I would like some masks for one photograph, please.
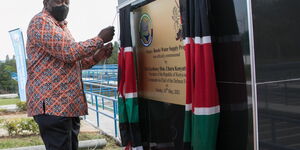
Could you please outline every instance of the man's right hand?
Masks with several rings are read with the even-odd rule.
[[[113,26],[110,26],[100,31],[101,32],[97,35],[104,41],[102,42],[106,43],[112,40],[114,35],[115,35],[115,31]]]

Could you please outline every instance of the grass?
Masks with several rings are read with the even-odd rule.
[[[0,106],[4,105],[8,105],[15,104],[21,100],[18,98],[14,98],[12,99],[0,99]]]
[[[0,138],[0,149],[13,148],[19,147],[34,146],[39,145],[43,145],[42,138],[41,140],[40,136],[28,136],[24,137],[21,136],[17,137],[8,137]],[[106,139],[107,143],[106,147],[102,150],[118,150],[121,148],[116,145],[114,140],[112,138],[102,135],[98,133],[80,133],[79,135],[79,139],[80,141],[96,139]]]
[[[13,148],[20,147],[33,146],[38,145],[42,145],[43,143],[40,137],[38,136],[29,136],[25,137],[14,137],[0,138],[0,149]]]

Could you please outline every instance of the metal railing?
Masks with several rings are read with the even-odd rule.
[[[113,120],[114,132],[114,137],[118,137],[118,113],[117,90],[117,65],[98,65],[88,70],[84,70],[82,73],[82,78],[84,85],[84,90],[86,95],[89,108],[89,112],[96,113],[91,115],[95,117],[94,121],[88,120],[86,116],[84,118],[88,121],[92,123],[100,129],[101,122],[100,124],[101,117],[105,117]]]

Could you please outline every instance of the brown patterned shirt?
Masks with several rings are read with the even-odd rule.
[[[29,25],[27,32],[28,37],[27,41],[28,73],[28,77],[26,87],[28,116],[33,116],[41,114],[69,117],[74,117],[83,115],[87,115],[87,105],[83,89],[83,84],[81,78],[81,73],[82,69],[87,69],[96,64],[99,60],[94,56],[95,52],[103,47],[103,42],[101,38],[96,37],[83,42],[75,42],[72,36],[66,26],[66,22],[58,23],[45,9],[32,19]]]

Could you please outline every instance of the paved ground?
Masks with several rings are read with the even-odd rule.
[[[18,107],[14,104],[10,105],[4,105],[0,106],[0,109],[3,110],[3,109],[8,111],[15,112],[16,112],[18,108],[16,108]]]
[[[86,119],[89,123],[98,128],[110,136],[115,137],[115,124],[113,119],[108,117],[104,115],[99,113],[99,126],[97,126],[97,116],[96,112],[90,109],[89,108],[89,114],[90,115],[86,116]],[[106,114],[110,116],[113,116],[113,113],[110,111],[99,109],[99,111]],[[119,139],[119,130],[117,127],[117,136]],[[94,108],[94,107],[89,104],[89,106],[90,108]]]
[[[82,119],[81,124],[80,132],[86,132],[84,133],[89,132],[99,132],[99,129],[96,128],[87,122],[88,121],[83,120]]]

